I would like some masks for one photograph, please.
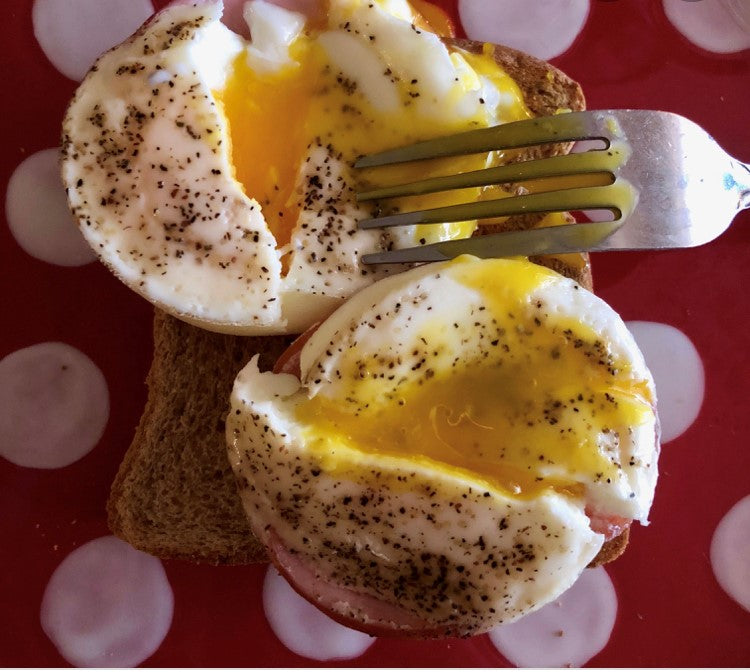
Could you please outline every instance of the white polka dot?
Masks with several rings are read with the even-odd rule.
[[[80,81],[99,55],[129,37],[154,11],[151,0],[34,0],[32,15],[35,36],[41,48],[54,67],[70,79]]]
[[[72,463],[84,456],[97,444],[107,423],[109,412],[109,396],[106,382],[100,369],[85,355],[78,350],[63,343],[49,342],[31,346],[9,354],[0,361],[0,455],[19,466],[41,468],[59,468]]]
[[[697,417],[703,402],[705,385],[703,364],[700,355],[690,339],[679,329],[662,323],[639,321],[630,321],[627,325],[637,342],[654,377],[657,396],[657,404],[661,428],[661,442],[665,443],[678,437],[690,427]]]
[[[29,156],[15,170],[8,183],[5,206],[8,225],[18,244],[31,256],[50,263],[62,266],[79,266],[92,262],[96,256],[79,231],[70,213],[60,175],[58,149],[46,149]]]
[[[515,622],[495,628],[488,635],[497,648],[510,662],[519,667],[545,667],[582,666],[605,647],[609,640],[615,622],[617,610],[617,595],[609,577],[603,567],[585,570],[577,582],[556,601],[547,605]]]
[[[698,1],[674,0],[663,0],[663,5],[666,16],[676,29],[692,42],[703,49],[718,53],[730,53],[750,48],[750,2],[746,0],[702,0]]]
[[[571,46],[586,22],[590,6],[589,0],[507,0],[459,0],[458,5],[460,18],[465,31],[470,39],[501,44],[523,51],[546,60],[562,54]]]
[[[173,611],[173,594],[160,560],[134,549],[116,537],[108,536],[93,540],[70,553],[54,572],[46,588],[41,607],[41,623],[45,632],[68,662],[77,666],[110,667],[132,667],[145,660],[157,650],[170,628]]]
[[[320,611],[295,592],[288,583],[271,565],[265,576],[263,591],[263,603],[266,617],[274,632],[284,645],[296,654],[312,659],[323,661],[354,658],[363,654],[374,642],[375,638],[341,625]]]
[[[717,581],[728,595],[746,610],[750,612],[750,494],[735,504],[721,520],[713,536],[710,551],[711,565]]]

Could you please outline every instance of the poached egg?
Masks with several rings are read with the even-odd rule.
[[[489,46],[479,55],[450,46],[435,34],[406,0],[329,0],[325,16],[308,17],[262,0],[250,0],[243,11],[252,39],[248,41],[221,24],[222,2],[175,4],[158,13],[127,41],[101,57],[79,87],[64,119],[62,172],[71,208],[86,239],[101,258],[125,283],[164,310],[210,330],[244,334],[297,333],[327,314],[345,298],[394,269],[368,267],[360,263],[361,253],[470,236],[476,221],[384,231],[359,231],[355,222],[372,214],[372,207],[356,204],[352,163],[360,155],[425,138],[529,117],[519,87],[496,65]],[[423,197],[414,207],[431,207],[480,198],[481,189]],[[468,157],[450,165],[452,170],[480,169],[498,157]],[[390,169],[389,180],[410,180],[435,167]]]
[[[573,281],[524,260],[482,260],[462,256],[454,261],[419,267],[383,280],[357,293],[318,327],[299,352],[299,374],[259,372],[256,358],[236,377],[227,424],[229,453],[253,532],[266,544],[274,562],[301,594],[342,622],[370,633],[395,632],[404,635],[473,635],[518,618],[551,601],[567,589],[598,553],[607,537],[607,521],[647,521],[657,476],[658,432],[654,383],[638,348],[621,319],[606,303]]]

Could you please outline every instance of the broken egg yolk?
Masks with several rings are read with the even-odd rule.
[[[351,459],[344,457],[348,450],[388,458],[403,458],[444,471],[462,473],[512,495],[529,499],[548,489],[580,496],[582,484],[618,480],[620,469],[619,436],[653,418],[654,401],[648,381],[635,378],[627,362],[617,360],[594,330],[573,318],[557,316],[540,301],[530,300],[530,293],[546,277],[529,263],[510,286],[497,287],[490,271],[467,266],[460,282],[483,298],[479,311],[490,313],[493,330],[486,333],[482,351],[460,352],[443,333],[460,325],[437,325],[423,331],[414,346],[392,355],[392,362],[407,359],[412,363],[411,374],[400,379],[388,374],[395,368],[382,354],[371,356],[352,347],[336,370],[335,394],[319,393],[297,405],[295,418],[304,429],[305,445],[319,457],[327,469],[343,471],[353,469]]]
[[[372,104],[355,83],[344,78],[329,61],[324,48],[312,37],[302,34],[289,49],[294,62],[276,72],[258,73],[251,68],[243,54],[236,58],[224,89],[214,93],[229,129],[232,162],[237,179],[248,196],[257,200],[280,248],[290,241],[301,207],[310,207],[301,201],[298,175],[311,147],[317,144],[328,148],[336,158],[350,165],[361,155],[487,125],[486,114],[461,119],[450,113],[438,118],[421,114],[414,100],[431,92],[421,90],[419,81],[402,82],[386,68],[378,76],[390,79],[398,88],[401,103],[393,109],[383,109]],[[367,170],[358,175],[359,186],[365,187],[370,180],[383,184],[408,182],[435,175],[486,168],[496,157],[483,154],[440,161]],[[487,77],[502,94],[505,121],[528,118],[530,114],[516,84],[496,65],[490,48],[481,54],[461,55],[477,76]],[[427,209],[477,200],[482,195],[481,187],[410,198],[409,209]],[[418,225],[414,239],[427,242],[471,236],[477,222],[460,222],[428,227]],[[458,81],[455,88],[456,97],[466,93],[468,82]],[[396,199],[387,206],[397,208],[400,202]]]

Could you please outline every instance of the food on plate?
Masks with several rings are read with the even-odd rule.
[[[240,485],[240,494],[255,536],[267,547],[271,560],[301,594],[335,617],[366,632],[422,636],[471,635],[515,619],[559,597],[599,553],[605,541],[636,520],[646,524],[657,476],[658,432],[653,381],[635,341],[617,314],[603,301],[573,281],[525,260],[482,260],[464,256],[450,262],[422,266],[380,281],[356,294],[314,331],[280,373],[261,373],[254,358],[236,378],[226,428],[230,459]]]
[[[140,549],[163,558],[185,558],[200,562],[233,564],[265,560],[265,551],[252,535],[238,499],[236,484],[226,460],[224,429],[232,383],[237,372],[255,353],[263,353],[260,364],[269,368],[290,340],[284,336],[238,337],[209,332],[179,320],[157,308],[154,321],[154,357],[147,381],[149,396],[141,421],[114,483],[109,502],[109,523],[114,533]],[[493,59],[520,91],[519,110],[526,108],[531,115],[547,115],[562,109],[583,109],[584,97],[578,84],[549,64],[512,49],[494,45]],[[539,260],[588,287],[592,279],[584,254]],[[512,217],[475,232],[534,227],[539,219],[533,216]],[[603,561],[617,555],[627,542],[627,530],[607,545],[596,561]],[[565,151],[563,145],[520,150],[515,158]],[[488,48],[480,43],[445,40],[471,52],[482,53]]]
[[[221,24],[222,2],[201,2],[168,6],[125,42],[101,57],[79,87],[64,119],[62,171],[70,205],[84,235],[101,259],[127,284],[163,310],[204,328],[226,333],[259,334],[299,333],[365,285],[394,271],[386,267],[368,267],[359,262],[362,253],[472,235],[476,221],[376,231],[359,231],[356,223],[375,208],[356,203],[352,162],[360,155],[423,138],[525,118],[539,105],[547,112],[582,106],[579,88],[554,69],[515,52],[438,37],[406,0],[329,0],[325,17],[309,18],[262,0],[250,0],[244,8],[252,39],[247,41]],[[486,197],[483,189],[420,198],[424,207]],[[449,170],[478,168],[510,158],[492,153],[453,161]],[[438,170],[435,165],[390,169],[387,179],[400,180]]]
[[[428,137],[584,106],[579,87],[549,65],[504,48],[440,38],[406,0],[329,0],[325,16],[307,17],[261,0],[250,0],[244,7],[250,42],[222,25],[219,2],[171,5],[97,62],[72,101],[64,123],[62,170],[71,207],[88,242],[119,277],[158,307],[148,405],[113,487],[108,509],[113,531],[138,547],[161,556],[231,564],[270,558],[304,596],[335,617],[367,632],[420,636],[473,635],[534,610],[566,590],[585,567],[612,559],[623,549],[632,519],[646,523],[656,477],[657,430],[652,379],[628,332],[611,309],[585,289],[589,280],[585,257],[542,259],[574,280],[526,261],[461,259],[427,268],[367,267],[359,259],[366,252],[478,234],[476,221],[360,232],[356,222],[376,208],[356,203],[354,161],[359,155]],[[426,207],[511,193],[491,188],[420,197],[409,205]],[[453,160],[448,170],[469,170],[538,154],[530,148],[510,155],[488,154]],[[447,169],[435,164],[384,169],[386,179],[399,181]],[[492,230],[534,226],[539,221],[522,217],[494,222]],[[281,371],[261,373],[257,351]],[[284,334],[305,331],[289,354]]]

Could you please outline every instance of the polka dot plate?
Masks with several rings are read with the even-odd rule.
[[[750,664],[750,461],[748,450],[750,379],[750,304],[744,296],[750,259],[750,213],[741,213],[727,233],[706,248],[664,252],[600,254],[593,258],[596,291],[626,319],[655,375],[663,424],[661,475],[649,526],[634,528],[628,553],[612,565],[587,572],[560,600],[518,622],[473,639],[424,642],[373,639],[338,626],[298,599],[281,578],[265,566],[221,568],[155,560],[109,535],[104,512],[108,489],[145,403],[144,379],[151,359],[151,307],[125,288],[96,261],[71,224],[56,171],[61,117],[75,87],[97,54],[124,38],[163,3],[143,0],[7,0],[2,26],[5,102],[0,124],[5,217],[0,233],[3,327],[0,331],[0,663],[4,666],[409,666],[746,666]],[[462,36],[514,45],[550,60],[583,84],[590,108],[651,108],[679,112],[705,127],[733,156],[750,161],[747,110],[750,102],[750,12],[745,0],[525,0],[522,13],[516,0],[438,0]]]

